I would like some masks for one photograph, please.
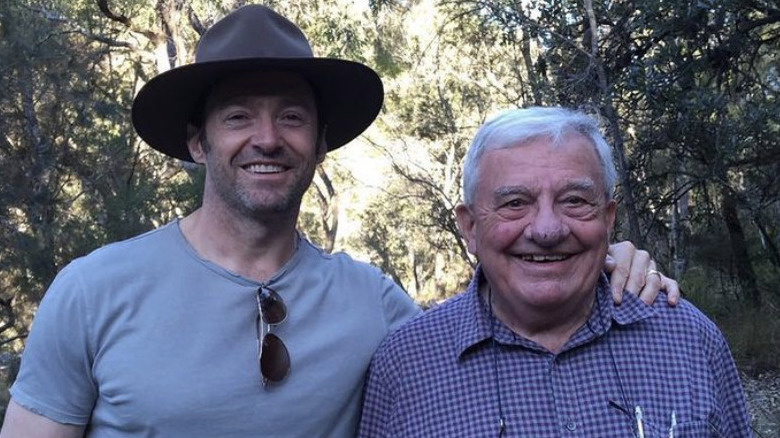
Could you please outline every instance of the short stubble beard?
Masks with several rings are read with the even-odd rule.
[[[279,194],[280,198],[271,203],[258,202],[254,200],[251,193],[234,184],[230,184],[223,178],[219,177],[229,172],[212,172],[212,176],[216,173],[217,177],[212,179],[207,173],[206,180],[211,181],[214,192],[218,198],[235,212],[242,216],[256,220],[266,219],[270,216],[277,217],[285,217],[296,220],[299,213],[303,196],[313,180],[315,169],[311,169],[308,175],[304,175],[283,193]],[[200,135],[201,146],[208,163],[211,156],[211,146],[203,129]],[[211,167],[220,167],[219,163],[211,161]]]

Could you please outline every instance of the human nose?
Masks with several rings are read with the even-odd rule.
[[[557,244],[568,235],[569,229],[560,213],[551,204],[539,203],[529,224],[526,228],[526,237],[543,247],[549,247]]]
[[[279,143],[279,131],[272,117],[263,116],[257,118],[253,124],[250,140],[252,146],[267,151],[276,148]]]

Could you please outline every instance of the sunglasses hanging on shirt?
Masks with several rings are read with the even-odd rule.
[[[257,291],[256,295],[258,308],[258,314],[256,322],[258,347],[258,359],[263,385],[280,382],[290,373],[290,359],[288,351],[282,340],[275,334],[270,332],[273,327],[284,322],[287,317],[287,308],[280,295],[272,289],[261,286]]]

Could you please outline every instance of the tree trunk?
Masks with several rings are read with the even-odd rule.
[[[768,251],[770,256],[770,262],[774,265],[776,269],[780,270],[780,252],[777,247],[762,220],[758,214],[754,214],[753,220],[761,236],[763,245],[766,251]]]
[[[629,225],[629,239],[639,248],[644,247],[644,239],[640,229],[633,188],[629,175],[628,162],[626,156],[624,139],[620,127],[619,119],[612,100],[610,88],[606,72],[598,52],[598,44],[599,40],[598,27],[593,8],[592,0],[585,0],[584,3],[590,31],[590,61],[597,74],[599,90],[601,99],[600,106],[602,111],[609,123],[609,133],[617,158],[619,178],[622,190],[623,198],[622,204],[625,209]]]
[[[721,191],[722,199],[722,211],[725,223],[728,231],[732,252],[740,286],[743,295],[753,307],[758,308],[761,303],[761,299],[756,280],[756,276],[751,264],[747,244],[742,226],[738,215],[737,200],[730,188],[726,187],[722,187]]]
[[[337,234],[339,218],[339,202],[338,195],[328,174],[322,166],[317,166],[317,174],[321,184],[314,184],[317,192],[317,197],[321,212],[320,221],[323,230],[325,234],[325,241],[321,243],[325,251],[329,253],[333,251]]]
[[[54,237],[53,230],[55,202],[54,190],[52,186],[56,187],[57,183],[54,173],[54,151],[50,140],[44,136],[35,104],[36,100],[35,80],[32,72],[26,68],[22,68],[20,74],[19,80],[21,99],[21,105],[26,123],[25,131],[35,153],[33,163],[27,178],[31,181],[28,194],[30,201],[25,207],[25,212],[30,228],[31,235],[35,236],[35,243],[37,247],[30,255],[30,269],[37,278],[41,278],[48,282],[52,280],[58,271],[54,251],[47,251],[48,248],[54,248]]]

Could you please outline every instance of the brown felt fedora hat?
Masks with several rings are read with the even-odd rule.
[[[216,23],[204,34],[199,42],[194,63],[172,69],[153,78],[139,91],[132,105],[132,119],[134,127],[143,140],[152,147],[166,154],[183,160],[192,161],[187,146],[187,124],[195,122],[208,90],[223,77],[235,73],[251,71],[287,71],[300,74],[309,81],[316,94],[321,117],[327,126],[326,139],[329,151],[338,148],[361,134],[375,119],[381,108],[384,95],[381,79],[372,69],[360,63],[339,59],[314,57],[306,37],[296,25],[267,7],[260,5],[248,5],[237,9]]]

